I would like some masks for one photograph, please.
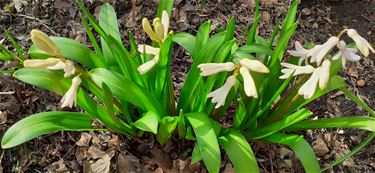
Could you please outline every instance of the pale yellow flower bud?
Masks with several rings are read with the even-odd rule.
[[[42,69],[52,66],[54,66],[60,62],[60,60],[56,58],[50,58],[46,59],[39,59],[25,60],[23,63],[24,67],[34,69]]]
[[[60,50],[54,43],[46,34],[41,31],[35,29],[31,31],[31,39],[33,43],[34,43],[36,47],[47,53],[51,55],[56,55],[54,56],[60,55]]]
[[[147,18],[144,18],[142,21],[142,26],[144,30],[151,39],[152,40],[157,41],[158,39],[157,35],[156,34],[153,30],[153,29],[150,24]]]

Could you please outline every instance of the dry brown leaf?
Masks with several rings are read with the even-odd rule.
[[[101,158],[105,156],[106,154],[105,152],[101,150],[97,147],[95,146],[91,146],[88,150],[87,152],[90,158],[95,159]]]
[[[84,146],[88,146],[91,140],[91,135],[86,132],[83,132],[81,135],[81,137],[76,143],[77,146],[82,146],[80,147]]]

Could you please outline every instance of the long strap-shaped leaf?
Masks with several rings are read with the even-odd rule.
[[[193,128],[197,141],[197,142],[201,156],[206,166],[210,173],[214,173],[219,172],[221,159],[220,152],[220,150],[217,139],[214,129],[211,124],[210,120],[205,113],[190,113],[189,114],[185,114],[185,115],[189,121]]]
[[[320,167],[316,156],[313,150],[307,141],[302,136],[290,134],[275,133],[262,139],[268,142],[282,144],[289,146],[295,153],[300,160],[304,168],[306,173],[315,173],[320,172]]]
[[[99,24],[107,34],[112,36],[114,38],[120,42],[121,42],[121,37],[118,25],[116,13],[114,9],[109,3],[106,3],[101,6],[99,16]],[[108,64],[115,64],[116,60],[109,47],[103,37],[101,37],[101,43],[104,57],[106,58]]]
[[[71,80],[67,78],[64,78],[62,74],[56,71],[50,71],[45,69],[41,70],[36,70],[25,68],[15,71],[14,76],[24,82],[41,88],[46,89],[60,95],[64,95],[69,88],[71,84]],[[97,118],[108,127],[124,134],[133,134],[134,132],[129,125],[123,123],[120,125],[111,120],[115,117],[110,117],[106,115],[105,109],[101,106],[94,100],[81,88],[77,91],[77,102],[78,106],[84,110],[89,113],[89,115]]]
[[[301,121],[297,123],[285,128],[284,130],[302,130],[310,129],[331,128],[355,128],[362,129],[374,132],[375,130],[375,118],[371,117],[359,116],[353,116],[351,117],[342,117],[332,118],[313,120],[309,120]]]
[[[255,156],[249,144],[246,139],[241,133],[240,131],[236,130],[230,130],[227,134],[218,138],[219,144],[223,147],[230,159],[236,171],[241,173],[244,172],[249,172],[254,173],[259,172],[259,170]]]
[[[139,107],[144,110],[151,111],[159,114],[159,116],[166,116],[165,111],[157,99],[148,91],[144,88],[138,85],[132,81],[124,77],[117,73],[101,68],[91,70],[90,74],[93,80],[100,86],[103,81],[110,88],[112,93],[120,99],[131,103]]]
[[[302,109],[278,121],[273,124],[263,127],[255,129],[250,135],[253,139],[257,139],[262,138],[277,132],[282,129],[287,127],[291,125],[307,118],[311,115],[312,115],[312,112],[305,108]]]
[[[2,139],[1,144],[2,148],[10,148],[21,144],[32,139],[42,135],[54,132],[61,131],[75,131],[92,130],[96,130],[92,126],[93,121],[91,117],[85,114],[73,112],[44,112],[29,116],[19,121],[12,126],[4,135]]]

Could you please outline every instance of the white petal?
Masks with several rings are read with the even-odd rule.
[[[152,60],[148,61],[145,63],[139,66],[137,69],[140,73],[140,74],[144,74],[153,68],[158,62],[159,57],[157,54]]]
[[[160,50],[161,49],[157,48],[147,45],[143,44],[139,44],[141,45],[138,45],[138,51],[143,54],[146,53],[146,54],[159,55]]]
[[[346,45],[347,44],[343,41],[339,41],[341,42],[338,42],[337,46],[340,50],[340,54],[342,58],[342,63],[344,68],[345,67],[346,61],[346,60],[355,61],[359,61],[361,57],[360,56],[356,54],[356,49],[347,48]],[[335,57],[331,58],[334,59],[338,59]]]
[[[79,76],[77,76],[73,78],[71,87],[69,89],[62,98],[61,101],[62,104],[61,107],[70,107],[70,108],[74,105],[76,105],[77,93],[79,86],[81,82],[81,80]]]
[[[298,57],[307,57],[309,53],[309,50],[308,50],[304,48],[303,47],[297,40],[295,43],[295,50],[293,51],[294,50],[289,50],[287,51],[290,55]]]
[[[226,98],[229,93],[231,89],[235,84],[237,80],[235,76],[231,75],[233,76],[228,77],[226,81],[223,86],[218,89],[214,91],[213,91],[206,96],[212,98],[212,103],[216,103],[215,109],[216,107],[216,109],[225,104],[225,102]]]
[[[168,34],[169,26],[169,18],[168,13],[164,10],[163,9],[161,22],[164,28],[164,38],[166,38]]]
[[[75,70],[74,63],[72,61],[68,60],[66,60],[64,70],[65,74],[64,72],[64,77],[68,77],[74,74],[75,74]]]
[[[301,87],[298,92],[299,94],[304,96],[305,99],[307,99],[311,98],[314,94],[319,80],[319,76],[317,72],[316,74],[316,70],[315,70],[312,75]]]
[[[324,44],[319,47],[319,49],[314,49],[314,50],[311,55],[312,56],[310,60],[312,62],[317,62],[317,64],[319,64],[321,63],[323,59],[332,48],[338,44],[339,38],[335,37],[330,37]]]
[[[258,95],[254,80],[253,79],[248,68],[244,67],[241,67],[240,70],[240,72],[244,80],[244,89],[247,96],[250,97],[258,98]]]
[[[290,74],[291,76],[294,71],[295,70],[290,69],[283,69],[280,71],[284,74],[278,78],[281,79],[285,79],[289,78]]]
[[[47,59],[39,59],[25,60],[23,63],[24,67],[35,69],[42,69],[47,68],[47,67],[56,65],[60,60],[61,59],[55,58],[49,58]]]
[[[330,66],[331,64],[329,60],[325,60],[324,62],[323,60],[322,66],[318,69],[316,70],[320,70],[316,73],[318,73],[319,79],[319,85],[320,89],[325,89],[327,86],[329,80],[330,74]]]
[[[347,32],[348,36],[352,38],[356,44],[357,47],[364,56],[367,57],[369,54],[369,50],[371,50],[373,54],[374,52],[375,54],[375,50],[374,49],[367,40],[360,36],[356,30],[352,29],[348,29]]]
[[[310,65],[301,66],[293,65],[295,64],[285,63],[281,63],[281,65],[289,69],[291,69],[295,71],[294,76],[296,76],[300,74],[309,74],[311,73],[316,69]]]
[[[200,75],[203,76],[207,76],[221,72],[228,71],[226,72],[232,71],[236,68],[235,64],[230,62],[225,62],[227,63],[208,63],[200,64],[197,66],[201,71]]]
[[[252,60],[245,58],[243,58],[239,61],[241,65],[246,67],[252,71],[253,71],[261,73],[269,73],[269,70],[264,64],[257,60]]]
[[[47,69],[52,70],[61,70],[65,68],[65,63],[60,60],[58,63],[52,66],[48,66]]]

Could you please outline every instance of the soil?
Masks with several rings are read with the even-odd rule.
[[[176,142],[171,140],[164,146],[159,146],[152,136],[146,136],[142,139],[126,137],[118,134],[107,132],[60,132],[40,137],[15,148],[6,150],[0,150],[0,173],[17,172],[89,172],[93,168],[106,170],[108,168],[113,172],[207,172],[201,162],[190,166],[190,157],[193,144],[185,141]],[[72,38],[90,46],[79,18],[79,9],[74,3],[68,0],[43,1],[23,0],[0,0],[0,29],[7,28],[26,49],[30,46],[29,32],[35,28],[41,29],[51,35],[58,35]],[[290,49],[294,41],[323,43],[329,36],[338,34],[343,28],[354,28],[371,42],[375,42],[375,0],[347,0],[343,1],[335,0],[316,0],[314,1],[302,1],[299,7],[299,26],[290,43]],[[240,33],[253,18],[253,0],[207,0],[205,8],[200,8],[198,1],[175,0],[175,4],[171,22],[172,30],[176,32],[182,31],[195,33],[200,24],[211,19],[213,30],[224,27],[231,16],[235,16],[237,25],[236,32],[236,37],[241,38]],[[59,106],[60,97],[54,94],[23,83],[9,75],[0,75],[0,92],[7,92],[0,95],[0,137],[13,124],[24,117],[38,112],[62,110]],[[325,129],[302,132],[313,146],[320,159],[320,165],[325,166],[341,155],[348,152],[364,139],[369,133],[358,130]],[[371,55],[357,63],[350,63],[345,70],[341,73],[350,89],[354,92],[373,108],[375,108],[375,56]],[[260,168],[262,172],[303,172],[303,168],[291,151],[284,146],[257,142],[252,144],[253,149],[256,154]],[[117,11],[122,34],[125,40],[128,31],[133,31],[139,42],[143,42],[147,39],[140,27],[142,17],[152,18],[155,16],[157,4],[153,1],[144,1],[136,0],[134,6],[128,1],[118,1],[110,0]],[[316,117],[325,117],[359,115],[367,115],[367,113],[346,98],[339,92],[334,92],[308,105]],[[277,22],[282,20],[288,8],[289,1],[279,0],[261,0],[261,8],[262,20],[259,31],[261,35],[269,36]],[[326,172],[375,172],[375,141],[341,165]],[[176,46],[172,69],[176,89],[180,89],[191,62],[189,56],[180,48]],[[86,5],[94,15],[98,13],[98,8],[103,2],[90,0]],[[233,168],[224,154],[221,172],[233,172]],[[0,70],[12,70],[16,68],[14,62],[0,62]],[[9,42],[5,41],[5,45],[12,49]],[[23,5],[14,6],[13,2],[17,2]],[[0,43],[4,35],[1,31],[0,36]],[[75,108],[67,111],[81,111]]]

